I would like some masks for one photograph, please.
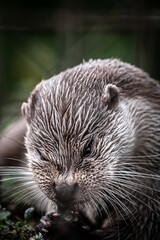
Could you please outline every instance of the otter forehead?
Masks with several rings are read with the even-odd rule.
[[[95,135],[99,135],[103,133],[105,125],[107,124],[107,119],[108,113],[106,104],[102,101],[101,96],[100,90],[94,89],[89,90],[82,87],[76,89],[77,85],[69,85],[68,81],[64,81],[64,76],[61,78],[57,78],[44,81],[39,85],[39,89],[36,89],[34,96],[32,94],[32,109],[30,117],[30,136],[32,139],[34,144],[37,144],[37,148],[43,148],[43,150],[47,148],[49,152],[57,152],[61,151],[66,153],[66,146],[69,155],[69,148],[73,150],[75,155],[80,143],[81,143],[81,147],[85,145],[86,142],[91,140]]]
[[[103,61],[97,60],[99,61],[91,61],[88,63],[82,64],[72,69],[68,69],[68,70],[57,75],[46,81],[42,81],[36,88],[33,92],[29,101],[28,107],[30,108],[29,114],[29,118],[32,119],[32,124],[43,123],[47,131],[47,124],[49,128],[52,122],[54,124],[53,128],[55,128],[57,132],[64,134],[78,136],[86,132],[90,124],[90,133],[94,131],[93,124],[93,123],[100,127],[105,119],[105,123],[107,120],[107,108],[106,104],[102,101],[102,97],[106,83],[110,81],[109,80],[106,82],[108,76],[104,67]]]
[[[109,59],[107,60],[90,60],[89,62],[81,64],[73,68],[69,69],[50,79],[46,81],[42,81],[35,89],[32,93],[29,102],[31,110],[28,117],[32,118],[34,114],[34,109],[37,109],[43,105],[49,109],[51,104],[51,109],[53,105],[55,111],[63,114],[66,112],[66,108],[72,107],[72,113],[75,114],[83,108],[87,108],[91,106],[98,109],[100,104],[102,106],[101,96],[103,95],[104,89],[107,84],[114,84],[120,89],[121,95],[126,94],[127,96],[136,95],[142,95],[145,93],[144,89],[144,85],[152,82],[149,78],[147,74],[140,70],[128,64],[122,62],[116,59]],[[140,89],[143,84],[143,91]]]
[[[39,91],[43,94],[54,88],[56,94],[55,99],[59,100],[64,95],[68,97],[68,101],[74,97],[81,99],[84,93],[88,92],[87,93],[98,96],[102,94],[104,87],[108,84],[113,84],[117,86],[120,90],[122,95],[126,97],[132,97],[141,96],[153,100],[153,94],[159,94],[159,84],[150,78],[148,74],[144,72],[140,69],[133,66],[127,63],[122,62],[116,59],[98,60],[92,60],[83,63],[75,67],[66,70],[58,75],[54,76],[47,81],[43,81],[36,87],[35,92]],[[155,84],[158,92],[152,94],[151,91],[155,92]]]
[[[132,98],[149,96],[152,102],[154,99],[151,93],[153,87],[154,89],[153,94],[156,94],[155,89],[155,81],[151,80],[148,75],[139,69],[115,59],[110,59],[106,60],[90,60],[89,62],[81,64],[73,68],[69,69],[50,79],[42,82],[36,87],[28,101],[28,103],[23,105],[22,111],[27,120],[29,128],[28,129],[29,133],[28,136],[32,137],[33,143],[40,143],[42,148],[50,146],[64,149],[65,143],[67,140],[71,143],[73,139],[75,145],[89,140],[95,136],[103,135],[107,128],[111,129],[113,128],[109,124],[114,122],[113,120],[115,117],[121,119],[117,113],[119,109],[119,115],[121,110],[117,107],[119,99],[127,101]],[[160,88],[158,84],[156,88]]]
[[[66,70],[66,71],[62,72],[58,75],[51,78],[51,84],[55,84],[56,85],[59,83],[60,88],[63,88],[63,83],[65,87],[74,88],[78,90],[84,90],[82,89],[89,90],[98,89],[101,91],[105,85],[109,83],[114,84],[123,88],[126,88],[122,86],[124,86],[130,83],[134,84],[135,83],[146,83],[145,79],[149,78],[148,74],[147,74],[140,69],[137,68],[127,63],[122,62],[117,59],[111,59],[103,60],[97,59],[99,60],[90,60],[72,68]]]

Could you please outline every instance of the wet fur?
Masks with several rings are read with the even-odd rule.
[[[28,166],[27,170],[30,174],[29,183],[36,194],[33,194],[33,200],[38,200],[42,208],[43,205],[47,212],[56,211],[57,206],[54,197],[53,184],[60,185],[64,183],[69,184],[78,183],[79,187],[72,203],[74,210],[79,211],[80,215],[85,216],[94,227],[93,234],[98,235],[100,239],[123,239],[138,240],[142,239],[155,240],[159,238],[158,229],[160,225],[159,215],[160,211],[159,197],[160,183],[160,166],[159,162],[160,150],[160,85],[140,69],[115,59],[106,60],[91,60],[76,67],[69,69],[50,79],[39,84],[32,93],[27,103],[22,104],[22,112],[27,121],[27,133],[25,139],[25,143],[27,150]],[[92,153],[89,157],[83,158],[83,150],[91,142]]]

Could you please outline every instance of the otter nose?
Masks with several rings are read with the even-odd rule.
[[[58,201],[63,203],[68,202],[73,199],[77,189],[78,185],[79,184],[75,183],[71,185],[64,184],[55,186],[54,190],[55,192],[55,197]]]

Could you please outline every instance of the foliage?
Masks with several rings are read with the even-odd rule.
[[[42,239],[41,234],[37,235],[35,235],[35,233],[33,223],[29,222],[32,218],[33,216],[34,208],[30,208],[25,211],[23,220],[17,221],[15,219],[20,217],[14,216],[13,215],[11,212],[0,206],[0,239],[3,240],[26,240],[30,239],[31,240],[40,240]]]

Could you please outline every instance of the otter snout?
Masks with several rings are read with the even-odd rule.
[[[68,185],[64,183],[60,185],[55,185],[54,188],[55,195],[55,199],[59,202],[63,204],[66,204],[73,200],[74,197],[78,189],[78,185],[79,184],[75,183],[71,185]]]

